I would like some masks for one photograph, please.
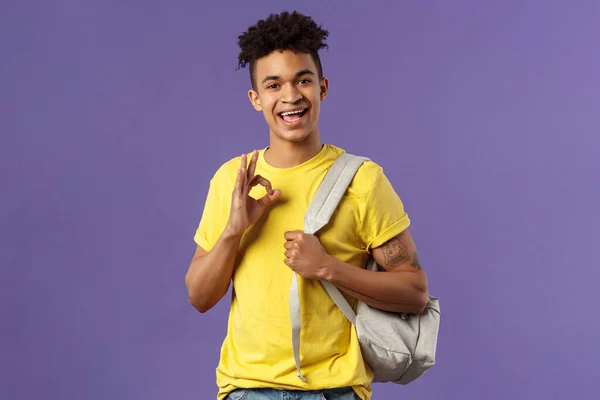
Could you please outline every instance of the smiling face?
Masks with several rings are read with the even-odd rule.
[[[249,91],[249,97],[253,106],[257,111],[262,112],[271,132],[271,140],[278,140],[295,143],[303,142],[313,134],[318,135],[318,121],[320,110],[320,102],[325,99],[328,87],[328,82],[326,78],[320,80],[316,64],[310,54],[302,53],[295,53],[289,50],[276,51],[256,61],[254,71],[255,89]]]

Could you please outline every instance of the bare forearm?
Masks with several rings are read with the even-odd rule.
[[[428,297],[426,278],[421,273],[408,271],[380,272],[365,270],[345,263],[337,259],[333,259],[325,270],[325,279],[354,298],[379,309],[395,312],[421,313],[427,303]]]
[[[241,235],[233,234],[225,230],[212,249],[204,255],[192,261],[186,278],[186,282],[190,303],[201,312],[205,312],[212,308],[227,292],[231,280],[239,245],[241,239]]]

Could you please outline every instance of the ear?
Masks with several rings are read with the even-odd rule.
[[[321,80],[320,85],[320,97],[321,101],[325,100],[326,96],[327,97],[329,86],[328,79],[325,77]]]
[[[257,112],[262,112],[262,108],[260,99],[257,92],[253,90],[249,90],[248,95],[251,103],[254,108]]]

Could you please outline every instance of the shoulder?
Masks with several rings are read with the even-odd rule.
[[[358,179],[367,178],[365,179],[374,178],[383,174],[383,168],[375,161],[373,157],[368,154],[364,154],[351,152],[347,152],[344,148],[329,144],[331,145],[328,145],[329,149],[334,155],[335,159],[336,158],[343,154],[366,158],[367,159],[361,166],[357,172],[355,178]]]
[[[359,191],[361,197],[369,197],[380,185],[385,176],[383,168],[376,162],[371,160],[366,160],[361,166],[357,172],[353,183],[355,187],[360,188]]]
[[[376,162],[371,159],[365,160],[357,172],[356,177],[357,179],[373,183],[383,175],[384,173],[382,166]]]
[[[374,187],[380,183],[381,178],[385,176],[382,166],[375,161],[369,155],[353,153],[347,153],[356,156],[366,158],[357,171],[351,184],[349,189],[358,197],[367,197]]]

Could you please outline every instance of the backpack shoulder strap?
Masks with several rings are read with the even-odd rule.
[[[304,233],[314,234],[327,224],[359,168],[369,158],[344,153],[337,158],[328,171],[311,202],[305,214],[304,223]],[[306,383],[306,378],[301,374],[299,350],[300,346],[301,315],[297,275],[293,272],[289,301],[292,330],[292,338],[293,352],[299,378]],[[340,292],[332,285],[327,282],[321,282],[330,296],[350,321],[354,323],[356,317],[353,310]]]
[[[310,234],[314,234],[329,222],[331,217],[359,168],[369,158],[343,153],[336,160],[330,168],[312,200],[305,215],[304,224],[304,232]]]

